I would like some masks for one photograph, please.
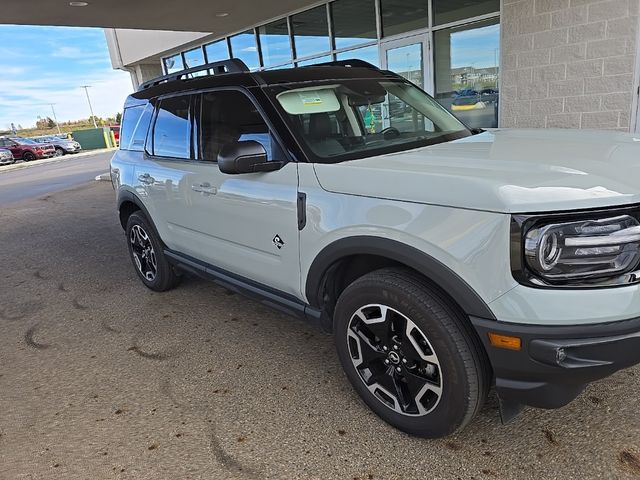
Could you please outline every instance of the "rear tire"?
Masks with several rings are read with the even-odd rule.
[[[35,160],[36,158],[36,157],[33,153],[29,152],[24,152],[22,156],[22,158],[25,162],[29,162]]]
[[[179,283],[180,279],[164,255],[164,247],[147,218],[140,212],[134,212],[129,216],[126,227],[126,236],[129,253],[136,272],[141,280],[149,289],[160,292],[172,289]]]
[[[482,407],[490,387],[491,375],[486,354],[462,312],[423,278],[408,269],[388,268],[369,273],[355,281],[344,290],[337,303],[334,316],[335,338],[338,354],[346,374],[355,389],[369,407],[386,422],[407,433],[428,438],[444,437],[464,428]]]

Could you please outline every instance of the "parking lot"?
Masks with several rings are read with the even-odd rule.
[[[640,418],[637,409],[640,392],[640,367],[622,372],[592,386],[572,404],[558,411],[527,410],[508,426],[500,425],[494,393],[477,419],[460,435],[439,441],[412,438],[382,423],[356,396],[341,371],[330,337],[312,327],[198,279],[186,278],[178,289],[158,295],[142,287],[127,257],[125,241],[114,211],[114,195],[109,182],[94,182],[37,198],[0,206],[0,479],[71,479],[136,478],[147,479],[303,479],[638,478],[640,474]]]

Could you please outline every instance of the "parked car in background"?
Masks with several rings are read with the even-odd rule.
[[[109,127],[110,131],[114,133],[114,137],[117,145],[119,145],[120,131],[120,125],[110,125]]]
[[[485,88],[480,91],[480,94],[482,102],[491,104],[495,104],[498,100],[499,92],[497,89],[493,88]]]
[[[67,154],[80,152],[82,149],[81,145],[77,142],[73,140],[67,139],[63,139],[59,137],[53,136],[49,136],[47,137],[41,137],[31,138],[36,142],[42,144],[52,144],[55,149],[55,156],[61,156]]]
[[[454,99],[451,107],[452,111],[462,111],[482,108],[486,108],[486,104],[482,101],[481,96],[476,90],[469,89],[465,89],[458,92],[454,95]]]
[[[15,163],[15,160],[11,151],[7,149],[3,148],[0,148],[0,165],[6,165]]]
[[[56,153],[53,145],[47,143],[41,144],[29,139],[20,137],[0,137],[0,148],[5,148],[11,151],[15,159],[21,159],[25,161],[30,161],[38,159],[53,157]]]

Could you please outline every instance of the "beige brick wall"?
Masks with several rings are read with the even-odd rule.
[[[591,128],[630,131],[632,105],[636,87],[634,77],[640,0],[503,0],[502,17],[502,56],[500,125],[505,127],[532,128]]]

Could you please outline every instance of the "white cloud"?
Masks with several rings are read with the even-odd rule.
[[[9,123],[20,124],[25,127],[34,125],[38,116],[51,116],[50,103],[54,103],[59,122],[88,118],[90,114],[84,89],[80,88],[81,85],[91,85],[89,93],[95,115],[103,117],[112,116],[121,111],[125,99],[133,90],[129,73],[111,70],[107,68],[85,77],[41,74],[31,76],[29,80],[19,80],[4,76],[0,78],[0,116],[3,120],[1,128]]]

